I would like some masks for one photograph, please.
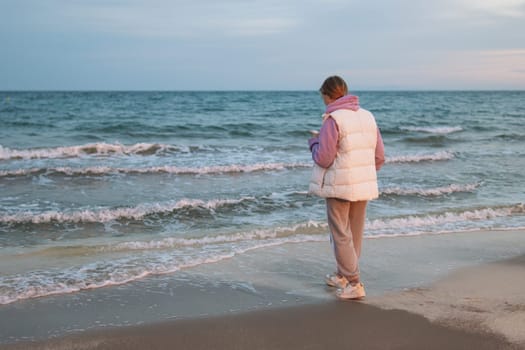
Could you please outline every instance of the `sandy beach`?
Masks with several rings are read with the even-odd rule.
[[[391,293],[372,299],[369,303],[388,309],[399,309],[423,315],[432,322],[460,329],[481,332],[488,332],[502,335],[511,342],[525,348],[525,254],[511,259],[469,268],[465,268],[454,272],[446,278],[426,287],[410,289],[401,293]]]
[[[7,349],[255,349],[325,349],[333,347],[348,349],[518,349],[519,345],[513,345],[498,335],[490,333],[452,328],[430,322],[422,316],[398,310],[387,311],[359,302],[329,302],[324,304],[255,312],[237,315],[168,322],[160,324],[88,333],[47,342],[4,347]]]
[[[422,237],[406,237],[405,241],[393,239],[366,240],[367,254],[375,254],[376,258],[368,258],[369,270],[384,280],[402,265],[414,281],[421,281],[421,276],[430,276],[422,284],[403,281],[407,288],[385,281],[391,288],[384,286],[368,274],[370,296],[363,301],[355,302],[336,301],[331,290],[318,281],[311,282],[313,289],[323,292],[326,298],[303,296],[287,303],[278,303],[286,295],[277,288],[262,287],[258,281],[254,286],[268,305],[273,301],[273,307],[255,307],[251,310],[210,313],[177,319],[123,327],[107,327],[75,332],[69,335],[3,345],[1,349],[266,349],[325,349],[331,347],[365,349],[525,349],[525,257],[523,253],[499,260],[497,256],[504,247],[517,246],[511,253],[522,253],[525,231],[500,232],[494,241],[494,232],[466,233],[461,236],[441,235]],[[249,305],[251,296],[244,290],[217,285],[211,288],[180,287],[177,294],[185,296],[174,307],[180,309],[205,303],[208,308],[213,304],[230,306],[237,304]],[[44,302],[38,299],[39,305],[23,316],[24,306],[14,307],[6,314],[7,306],[0,310],[3,328],[13,324],[25,327],[31,316],[38,322],[44,322],[41,314],[56,312],[56,307],[43,309]],[[407,268],[417,259],[427,258],[431,267],[444,255],[449,262],[448,267],[437,275]],[[372,264],[380,253],[384,254],[384,265]],[[58,314],[58,318],[81,318],[81,314],[75,315]],[[246,264],[240,259],[233,259],[224,264]],[[444,247],[451,248],[445,253],[435,252]],[[109,310],[116,310],[113,304],[105,304]],[[157,303],[169,303],[159,296]],[[462,240],[470,243],[461,249]],[[261,266],[261,274],[266,274],[265,266]],[[292,244],[289,249],[303,249]],[[320,254],[328,254],[329,250],[325,248]],[[282,276],[275,272],[276,282]],[[451,240],[455,242],[455,249],[450,244]],[[471,258],[478,255],[483,259]],[[381,269],[386,275],[378,274]]]

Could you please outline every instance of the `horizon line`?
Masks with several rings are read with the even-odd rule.
[[[313,90],[307,89],[0,89],[0,93],[33,92],[318,92],[317,88]],[[413,88],[400,89],[394,88],[365,88],[363,89],[353,89],[353,91],[366,92],[521,92],[525,91],[525,88],[505,88],[483,89],[453,88],[445,88],[439,89],[423,88],[419,89]]]

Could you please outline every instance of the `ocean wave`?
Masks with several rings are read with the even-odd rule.
[[[426,215],[418,215],[368,220],[365,226],[365,238],[390,237],[395,236],[418,235],[448,232],[443,230],[443,225],[452,223],[480,221],[525,214],[525,204],[517,204],[516,205],[491,208],[482,208],[459,211],[451,211]],[[311,220],[305,223],[297,224],[291,227],[282,227],[271,229],[263,229],[246,232],[196,238],[167,238],[159,240],[124,242],[97,248],[100,251],[144,250],[170,249],[190,246],[194,247],[226,243],[263,240],[292,237],[298,235],[326,235],[328,228],[328,223]],[[393,236],[392,231],[397,232]],[[458,229],[453,232],[462,231]]]
[[[436,153],[426,154],[402,155],[396,156],[391,156],[386,158],[386,163],[407,163],[429,161],[440,161],[453,159],[455,156],[453,152],[447,151],[441,151]]]
[[[77,210],[53,210],[41,212],[29,211],[21,211],[13,213],[6,213],[0,214],[0,224],[13,225],[27,224],[74,223],[105,223],[113,221],[144,221],[146,217],[152,217],[154,221],[163,220],[163,216],[175,215],[179,217],[195,218],[196,211],[202,215],[202,210],[206,210],[213,216],[218,209],[224,214],[233,215],[239,210],[250,213],[271,212],[277,210],[281,210],[293,207],[302,202],[307,194],[307,191],[295,191],[295,192],[276,194],[258,197],[243,197],[235,199],[214,199],[206,201],[195,199],[183,199],[179,200],[146,204],[140,204],[134,207],[108,208],[93,208]],[[394,187],[381,190],[381,195],[411,196],[439,196],[461,192],[471,192],[481,185],[477,183],[464,185],[454,184],[433,188],[404,188]],[[184,244],[177,240],[176,244]],[[299,203],[297,195],[301,197]]]
[[[213,236],[208,236],[197,238],[179,238],[171,237],[160,240],[141,241],[123,242],[107,246],[97,248],[98,251],[115,251],[165,249],[171,249],[179,247],[194,246],[200,246],[212,244],[217,244],[239,242],[245,241],[264,240],[276,238],[284,238],[299,234],[303,235],[308,234],[314,234],[323,233],[328,226],[326,223],[313,221],[298,224],[290,227],[280,227],[268,229],[258,229],[246,232],[240,232],[229,234],[224,234]]]
[[[12,149],[0,146],[0,160],[14,160],[21,159],[25,160],[34,159],[46,159],[69,158],[88,156],[101,156],[124,155],[147,155],[160,154],[164,152],[191,152],[191,147],[182,147],[164,144],[152,143],[140,143],[129,145],[102,143],[91,143],[91,144],[45,148],[21,149]]]
[[[326,240],[326,236],[314,235],[297,235],[260,241],[246,240],[243,244],[218,246],[206,252],[201,249],[191,249],[184,254],[159,254],[145,259],[131,255],[127,257],[108,261],[96,262],[59,271],[39,270],[15,276],[0,276],[0,304],[9,304],[21,300],[59,294],[73,293],[83,290],[95,289],[115,285],[120,285],[135,281],[151,275],[157,275],[173,273],[185,269],[207,264],[216,263],[254,250],[291,243],[318,242]]]
[[[512,133],[507,133],[503,134],[500,134],[490,138],[486,139],[488,141],[492,141],[495,139],[504,140],[502,141],[518,142],[525,141],[525,136],[524,134]]]
[[[459,126],[444,126],[440,127],[401,127],[400,129],[402,130],[427,133],[435,134],[444,135],[461,131],[463,131],[463,128]]]
[[[263,171],[268,171],[303,168],[312,168],[312,163],[295,162],[291,163],[276,162],[276,163],[237,164],[197,167],[183,167],[167,165],[163,166],[141,167],[118,167],[102,166],[80,167],[52,167],[48,168],[40,167],[15,169],[11,170],[0,170],[0,177],[9,177],[38,175],[42,174],[51,175],[82,176],[101,176],[115,174],[164,174],[187,175],[226,174],[227,173],[247,173]],[[456,156],[451,151],[441,151],[436,153],[426,154],[412,154],[386,157],[386,163],[413,163],[429,161],[440,161],[453,159]]]
[[[478,183],[473,184],[468,184],[464,185],[458,184],[451,184],[447,186],[443,186],[434,188],[404,188],[396,187],[386,188],[381,190],[381,195],[388,195],[411,196],[415,195],[420,196],[440,196],[448,194],[463,192],[472,192],[481,185]]]
[[[189,247],[197,248],[210,245],[238,243],[290,237],[298,235],[318,235],[327,233],[328,225],[325,221],[319,221],[309,220],[292,226],[255,229],[248,231],[225,233],[200,237],[168,237],[156,240],[148,240],[126,241],[104,245],[86,246],[57,246],[43,250],[59,250],[59,255],[64,254],[63,250],[70,250],[95,253],[143,250],[162,250]],[[410,215],[398,217],[367,220],[365,228],[365,237],[373,237],[382,236],[386,230],[394,230],[401,236],[416,233],[420,234],[441,232],[442,225],[450,223],[480,221],[525,214],[525,204],[517,204],[516,205],[491,208],[482,208],[459,211],[450,211],[425,215]],[[433,229],[415,231],[425,227]],[[391,232],[383,236],[392,237]],[[250,197],[242,200],[252,200]],[[35,255],[34,250],[29,253]]]
[[[446,135],[442,135],[432,134],[434,135],[416,136],[408,136],[403,138],[403,141],[408,143],[419,144],[424,144],[429,145],[435,147],[443,147],[452,140]],[[459,140],[455,140],[456,143]]]
[[[257,197],[246,196],[232,199],[212,199],[208,200],[190,199],[183,199],[176,201],[170,201],[140,204],[133,207],[93,208],[70,210],[25,210],[21,209],[17,211],[0,213],[0,224],[11,225],[38,224],[54,224],[81,223],[85,224],[96,223],[105,223],[115,221],[143,221],[146,226],[154,222],[158,223],[171,218],[196,220],[204,215],[209,215],[209,218],[214,217],[218,214],[235,215],[241,212],[245,215],[268,213],[289,208],[296,208],[303,205],[306,198],[306,192],[292,192],[265,195]]]
[[[143,251],[173,249],[188,247],[198,247],[221,244],[239,243],[253,241],[264,241],[274,239],[280,239],[306,235],[323,235],[317,239],[322,241],[328,229],[328,224],[324,221],[311,221],[301,223],[288,227],[281,227],[265,229],[257,229],[249,231],[200,237],[183,238],[175,237],[164,238],[159,240],[139,241],[130,241],[101,246],[92,247],[92,251],[97,253],[104,252],[114,252],[139,250]],[[483,208],[453,212],[448,212],[425,215],[406,216],[394,218],[384,218],[367,221],[365,228],[365,238],[371,238],[427,234],[432,233],[442,233],[442,226],[449,223],[479,221],[525,214],[525,207],[522,203],[518,205],[495,208]],[[427,229],[438,225],[438,229]],[[391,234],[393,230],[397,234]]]
[[[21,212],[14,214],[4,214],[0,215],[0,223],[11,224],[24,224],[26,223],[39,224],[55,222],[60,223],[103,223],[115,220],[125,219],[132,220],[141,220],[148,215],[168,213],[182,209],[201,208],[213,210],[226,205],[233,205],[248,201],[256,200],[254,197],[243,197],[239,199],[218,199],[206,201],[193,199],[183,199],[179,201],[139,205],[135,207],[125,208],[115,208],[94,210],[90,209],[66,212],[56,211],[48,211],[43,213],[25,212]]]
[[[34,175],[44,174],[49,175],[58,174],[56,175],[79,176],[100,176],[114,174],[153,174],[157,173],[162,174],[193,175],[218,174],[229,173],[246,173],[264,171],[269,171],[299,168],[307,168],[313,166],[309,163],[255,163],[257,164],[233,165],[224,165],[200,167],[190,167],[164,166],[137,168],[118,168],[105,166],[81,167],[30,168],[10,170],[0,170],[0,177],[8,177]]]
[[[205,264],[213,264],[254,250],[289,244],[311,242],[326,242],[328,226],[324,223],[310,221],[287,228],[262,229],[243,233],[183,239],[169,238],[159,240],[122,242],[93,248],[100,254],[110,254],[114,251],[141,251],[141,254],[127,254],[118,258],[102,258],[94,257],[95,261],[79,266],[68,267],[63,269],[47,269],[25,272],[19,275],[8,275],[0,276],[0,304],[8,304],[21,300],[57,294],[72,293],[78,291],[128,283],[152,275],[166,274]],[[370,239],[444,233],[461,232],[461,230],[449,230],[444,227],[449,223],[480,221],[525,214],[525,207],[522,203],[511,206],[473,209],[461,211],[438,213],[432,215],[377,219],[367,222],[365,239]],[[476,225],[465,227],[463,231],[472,231]],[[177,250],[178,254],[173,254],[173,249]]]
[[[448,212],[425,215],[404,216],[404,217],[385,219],[377,219],[366,223],[366,231],[380,231],[386,229],[393,229],[410,232],[410,229],[427,226],[440,226],[446,224],[452,223],[474,221],[494,219],[494,218],[525,214],[525,205],[522,203],[511,206],[507,206],[492,208],[483,208],[453,212]]]

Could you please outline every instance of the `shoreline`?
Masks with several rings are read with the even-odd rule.
[[[131,285],[28,301],[0,308],[0,331],[27,334],[39,329],[41,335],[33,339],[2,337],[1,349],[119,349],[150,348],[166,348],[175,344],[185,348],[275,348],[324,348],[328,346],[344,346],[343,332],[356,337],[363,348],[446,348],[513,349],[525,348],[525,343],[515,325],[525,324],[525,300],[522,291],[525,287],[525,271],[525,231],[510,232],[491,232],[451,235],[370,240],[366,247],[364,280],[370,295],[362,302],[343,302],[334,300],[333,290],[323,285],[321,272],[331,266],[330,246],[323,244],[281,246],[267,251],[257,251],[213,265],[198,268],[180,275],[146,280]],[[484,294],[478,291],[485,286],[487,270],[495,288],[483,288]],[[282,249],[291,255],[290,261],[272,261],[276,256],[282,258]],[[202,280],[196,284],[192,282],[214,274],[216,282]],[[254,267],[260,272],[256,277],[246,273]],[[303,273],[290,280],[290,275],[298,271]],[[112,322],[116,314],[122,322]],[[303,256],[313,248],[312,256]],[[124,322],[126,318],[140,322]]]
[[[420,315],[401,310],[387,310],[361,302],[333,301],[319,304],[246,312],[240,314],[170,321],[154,324],[85,332],[81,334],[34,343],[22,343],[0,347],[5,350],[68,349],[131,349],[161,349],[176,348],[197,350],[202,349],[325,349],[331,347],[374,349],[487,349],[519,349],[521,345],[510,343],[500,335],[482,331],[476,331],[454,328],[432,322]]]

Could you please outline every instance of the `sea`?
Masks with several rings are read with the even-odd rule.
[[[320,128],[324,106],[317,91],[285,91],[11,92],[0,92],[0,304],[11,304],[34,298],[73,293],[129,283],[157,275],[174,275],[203,265],[212,266],[233,257],[274,247],[329,241],[324,200],[307,194],[312,162],[307,142],[310,130]],[[525,229],[524,185],[525,153],[525,91],[363,91],[357,93],[362,107],[374,113],[384,141],[387,161],[379,173],[380,198],[369,203],[364,237],[374,239],[459,233],[481,230]],[[282,259],[289,259],[287,251],[283,250]]]

